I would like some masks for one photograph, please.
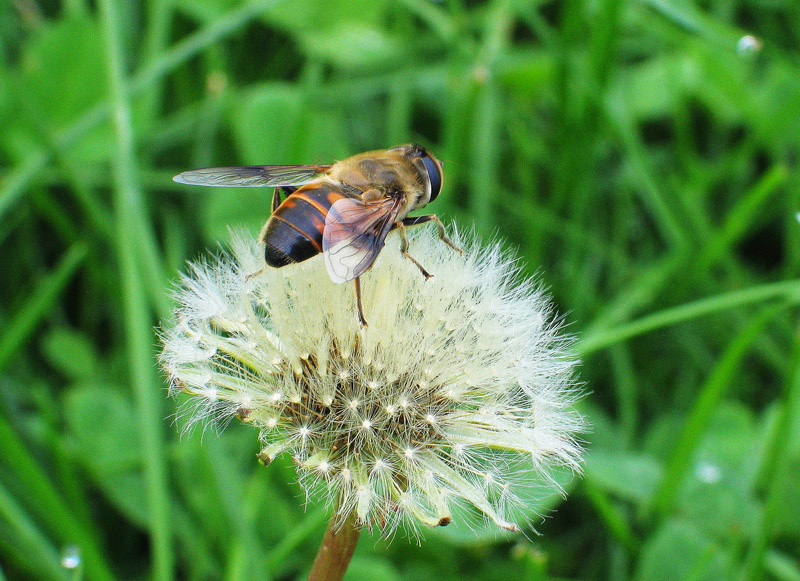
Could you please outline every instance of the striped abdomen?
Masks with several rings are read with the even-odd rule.
[[[304,261],[322,252],[322,239],[326,216],[333,203],[346,196],[332,190],[327,184],[310,184],[300,188],[288,196],[270,217],[264,227],[261,238],[265,245],[265,260],[270,267],[281,267],[290,264]]]

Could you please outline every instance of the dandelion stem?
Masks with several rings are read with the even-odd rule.
[[[338,517],[338,511],[334,510],[325,533],[323,540],[309,574],[308,581],[337,581],[343,578],[356,547],[360,534],[360,528],[356,526],[356,516],[354,510],[342,523]]]

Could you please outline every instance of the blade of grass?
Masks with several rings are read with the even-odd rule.
[[[666,466],[663,477],[657,488],[649,511],[662,518],[672,510],[682,482],[686,477],[692,457],[714,411],[718,406],[748,349],[767,324],[781,311],[787,307],[786,303],[765,307],[739,335],[733,339],[701,388],[675,445],[673,453]]]
[[[780,413],[766,450],[758,481],[766,485],[766,500],[756,535],[751,544],[745,562],[745,574],[743,578],[750,579],[757,579],[763,574],[765,566],[765,558],[783,500],[782,494],[785,489],[788,475],[788,462],[782,462],[786,457],[790,446],[793,416],[800,405],[800,341],[796,336],[792,361],[785,381],[785,399],[780,409]]]
[[[253,0],[193,33],[166,51],[132,77],[124,90],[126,96],[136,96],[203,50],[238,30],[260,14],[283,0]],[[41,171],[47,168],[51,156],[43,149],[38,149],[29,154],[24,161],[9,172],[0,186],[0,220],[10,210]],[[105,101],[94,106],[72,124],[55,137],[57,147],[65,149],[72,145],[108,118],[113,109],[111,102]]]
[[[48,474],[61,494],[62,502],[69,507],[71,513],[77,521],[83,523],[84,528],[97,539],[101,533],[92,516],[92,511],[85,486],[81,478],[81,465],[76,461],[76,455],[70,439],[64,437],[63,428],[62,400],[56,399],[61,394],[50,390],[46,384],[31,387],[31,396],[35,402],[37,414],[42,424],[38,445],[49,452]]]
[[[146,3],[146,13],[148,25],[145,29],[145,35],[143,41],[143,57],[142,61],[145,65],[155,61],[159,54],[163,53],[169,38],[170,26],[175,3],[164,0],[152,0]],[[157,124],[152,122],[158,113],[164,87],[160,85],[154,85],[148,93],[142,106],[146,120],[144,123],[149,126]]]
[[[214,558],[216,552],[212,547],[213,541],[210,537],[199,532],[198,524],[193,520],[188,512],[181,505],[176,505],[173,510],[174,520],[174,526],[176,533],[176,546],[183,558],[183,562],[188,564],[186,579],[220,579],[220,568]]]
[[[647,149],[641,141],[636,128],[625,107],[625,100],[623,96],[609,94],[604,103],[605,114],[620,142],[632,171],[641,187],[640,195],[644,204],[652,211],[655,224],[668,243],[673,247],[684,248],[688,246],[691,236],[685,231],[683,223],[674,212],[676,205],[658,184],[658,180],[649,164],[649,159],[646,153]]]
[[[274,573],[277,572],[280,564],[285,560],[287,556],[293,553],[299,545],[312,535],[316,534],[323,526],[328,519],[328,511],[322,508],[319,508],[309,512],[303,520],[296,526],[276,545],[272,549],[267,555],[263,562],[264,570]]]
[[[584,356],[639,335],[661,328],[717,312],[749,304],[780,298],[785,298],[787,306],[800,303],[800,278],[752,287],[706,298],[648,315],[630,323],[611,328],[589,333],[577,346],[578,352]]]
[[[40,579],[67,579],[67,573],[61,566],[58,553],[47,538],[39,531],[25,512],[14,500],[13,496],[4,488],[0,485],[0,521],[8,522],[9,530],[1,530],[0,534],[5,537],[4,541],[12,545],[7,549],[14,552],[8,560],[16,560],[21,568],[25,568],[30,573]],[[4,579],[2,569],[0,569],[0,579]]]
[[[58,297],[86,257],[88,247],[82,243],[76,243],[63,256],[55,268],[39,282],[32,295],[21,308],[17,311],[12,320],[5,325],[0,341],[0,371],[4,370],[11,359],[30,337],[40,323],[51,310]]]
[[[469,181],[470,189],[469,206],[478,228],[486,234],[490,231],[493,224],[495,185],[498,181],[498,157],[500,153],[500,118],[502,109],[499,89],[494,78],[494,67],[499,57],[503,53],[507,46],[512,23],[510,4],[507,0],[497,0],[493,4],[484,29],[483,41],[477,63],[472,74],[477,91],[473,122],[473,131],[471,144],[472,156],[472,168]]]
[[[80,176],[76,162],[62,149],[58,147],[52,130],[48,122],[48,112],[41,104],[29,98],[21,88],[17,88],[13,93],[16,105],[24,116],[34,138],[40,143],[47,154],[65,177],[70,186],[69,193],[73,195],[94,229],[101,233],[110,241],[113,235],[113,227],[110,212],[96,195],[90,191]]]
[[[788,174],[785,166],[779,165],[768,170],[759,182],[755,184],[727,214],[723,223],[717,230],[703,233],[703,238],[708,241],[698,253],[690,248],[676,250],[645,271],[634,284],[628,286],[596,319],[588,328],[587,337],[595,335],[598,330],[620,321],[641,306],[654,299],[678,273],[683,272],[688,260],[693,266],[694,277],[678,281],[679,284],[685,285],[707,274],[709,268],[714,264],[729,257],[728,251],[746,234],[757,213],[763,210],[764,204],[785,184]],[[758,341],[759,352],[771,359],[776,357],[777,351],[772,348],[770,337],[764,334]],[[742,317],[737,318],[742,326],[746,321]]]
[[[13,543],[18,550],[25,555],[24,564],[30,567],[35,563],[36,574],[42,578],[55,579],[66,579],[66,573],[60,564],[60,559],[57,551],[20,506],[15,501],[13,496],[0,484],[0,518],[8,523],[13,533]]]
[[[153,560],[153,577],[162,581],[173,577],[174,557],[171,546],[172,536],[169,513],[169,496],[167,484],[164,433],[162,422],[160,385],[155,374],[153,354],[150,349],[154,339],[151,328],[152,320],[137,263],[135,250],[142,231],[140,223],[146,221],[135,157],[132,118],[125,87],[124,58],[115,0],[103,0],[99,3],[104,33],[109,87],[114,110],[114,122],[116,137],[114,208],[118,235],[116,247],[120,270],[123,316],[129,371],[138,409],[140,429],[143,440],[145,464],[144,468],[148,502]]]
[[[764,560],[765,566],[765,571],[770,575],[769,579],[775,579],[781,581],[800,581],[800,563],[783,552],[775,550],[771,550],[767,552]]]
[[[736,50],[738,42],[746,33],[735,27],[725,24],[719,19],[713,19],[706,16],[692,4],[687,2],[672,2],[665,0],[638,0],[641,4],[680,28],[706,39],[732,52]]]
[[[772,198],[773,194],[778,193],[789,177],[788,169],[783,165],[777,165],[770,168],[753,187],[748,190],[727,214],[722,227],[716,231],[702,250],[694,268],[699,271],[706,272],[708,268],[722,256],[749,230],[756,221],[756,216],[766,202]]]
[[[386,128],[387,143],[402,143],[408,141],[410,132],[413,102],[412,92],[408,86],[399,85],[389,90],[388,100]]]
[[[400,0],[400,3],[427,25],[442,41],[449,44],[456,36],[457,29],[450,14],[432,3],[424,0]]]
[[[49,480],[19,437],[7,422],[0,418],[0,447],[3,451],[1,458],[6,474],[11,474],[24,484],[30,510],[34,511],[38,518],[49,530],[54,532],[63,544],[75,544],[79,547],[89,578],[109,581],[115,578],[102,552],[90,530],[78,520],[70,508],[65,505],[60,494]]]
[[[618,419],[624,447],[632,444],[638,428],[637,400],[639,395],[637,385],[636,374],[628,346],[622,345],[615,345],[609,349],[611,368],[613,374],[618,413]]]
[[[626,516],[616,507],[608,496],[594,484],[591,474],[587,474],[582,483],[582,489],[595,509],[612,536],[628,551],[632,553],[638,549],[640,542],[629,525]]]

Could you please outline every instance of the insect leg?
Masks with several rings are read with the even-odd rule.
[[[362,297],[360,283],[360,277],[356,277],[354,280],[356,296],[358,312],[359,321],[361,326],[364,327],[369,326],[364,316],[363,311]]]
[[[457,246],[447,235],[443,224],[436,214],[427,215],[405,218],[401,223],[406,226],[413,226],[426,223],[430,221],[435,221],[437,225],[438,229],[439,238],[453,249],[463,255],[463,249]]]
[[[408,253],[409,244],[406,233],[405,226],[405,220],[396,222],[395,226],[399,229],[401,238],[401,245],[400,249],[403,256],[404,256],[417,266],[426,280],[433,276],[415,259]]]
[[[272,212],[274,213],[282,202],[284,198],[282,198],[281,194],[286,197],[293,193],[297,188],[293,186],[279,186],[274,189],[273,193],[272,204]]]
[[[262,268],[255,272],[247,274],[245,277],[245,282],[249,282],[252,279],[262,274],[266,269],[267,268],[262,267]]]

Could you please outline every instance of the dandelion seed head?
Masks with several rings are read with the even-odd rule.
[[[519,266],[496,245],[484,247],[471,240],[456,241],[467,249],[463,257],[442,244],[433,231],[421,228],[411,240],[412,251],[435,276],[427,282],[398,250],[398,237],[391,235],[372,269],[362,277],[363,306],[369,327],[358,326],[352,285],[332,284],[320,258],[248,276],[262,268],[263,250],[245,235],[235,235],[230,255],[191,266],[177,293],[176,324],[163,330],[161,362],[175,391],[187,393],[186,426],[212,419],[223,423],[235,416],[259,429],[264,448],[258,458],[266,465],[282,453],[294,459],[300,483],[311,497],[338,503],[343,515],[355,512],[358,522],[391,536],[399,526],[413,534],[420,525],[441,526],[451,523],[456,506],[472,507],[501,529],[516,530],[531,519],[517,493],[536,484],[552,486],[551,470],[559,465],[579,470],[581,450],[575,436],[584,428],[581,417],[569,407],[578,397],[572,372],[576,363],[548,300],[535,281],[519,278]]]

